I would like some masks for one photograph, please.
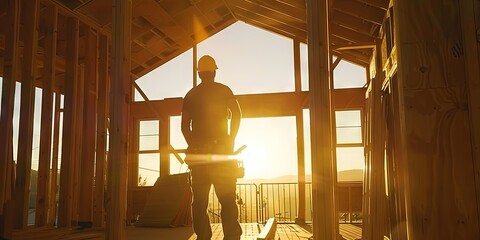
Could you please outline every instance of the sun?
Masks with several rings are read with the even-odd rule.
[[[245,177],[243,178],[249,179],[256,178],[260,178],[264,175],[265,171],[268,171],[268,167],[265,160],[267,156],[266,151],[259,147],[255,145],[251,145],[246,148],[240,155],[240,159],[244,162],[243,163],[245,170]]]

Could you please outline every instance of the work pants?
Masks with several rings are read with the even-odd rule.
[[[218,199],[221,205],[221,215],[224,240],[239,240],[242,234],[242,230],[238,220],[238,210],[236,202],[236,178],[235,174],[236,163],[234,164],[217,164],[198,166],[191,168],[191,185],[193,196],[192,207],[193,227],[198,240],[210,240],[212,236],[210,221],[207,210],[211,185],[213,185]]]

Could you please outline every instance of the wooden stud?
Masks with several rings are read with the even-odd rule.
[[[20,5],[19,1],[8,1],[7,12],[7,19],[9,19],[6,31],[10,33],[6,39],[5,43],[6,47],[3,69],[2,92],[1,98],[2,110],[0,114],[0,129],[3,129],[0,132],[0,216],[3,217],[4,211],[4,204],[12,198],[12,188],[10,179],[12,175],[13,163],[13,158],[10,157],[13,150],[12,140],[13,132],[13,116],[15,89],[16,82],[14,77],[14,73],[17,72],[20,65],[16,64],[19,57],[17,47],[19,36],[20,18]]]
[[[107,136],[107,113],[108,111],[107,106],[107,101],[109,93],[108,56],[108,40],[106,36],[100,34],[99,39],[99,55],[98,78],[97,123],[97,134],[96,161],[94,197],[93,217],[93,225],[96,227],[104,227],[105,220],[104,215],[105,215],[104,198],[105,175]]]
[[[322,239],[329,240],[337,238],[338,228],[334,198],[334,189],[336,178],[336,172],[332,154],[331,129],[331,113],[332,109],[330,100],[329,79],[330,75],[329,52],[328,9],[328,0],[317,1],[307,0],[308,45],[309,71],[311,141],[312,173],[313,223],[313,234],[316,239]]]
[[[129,94],[130,90],[130,56],[132,4],[132,0],[113,0],[113,27],[112,34],[113,38],[112,53],[112,87],[110,125],[110,144],[108,162],[109,168],[108,172],[113,174],[108,174],[107,211],[106,240],[121,240],[125,239],[125,235],[127,188],[128,145],[128,111],[130,100]]]
[[[369,194],[365,200],[367,201],[369,212],[365,213],[370,217],[368,223],[363,225],[364,232],[363,236],[367,239],[382,239],[386,228],[385,219],[387,219],[385,212],[386,206],[385,177],[385,157],[385,128],[384,115],[382,103],[382,84],[384,79],[384,75],[381,58],[381,44],[377,43],[374,62],[375,66],[375,73],[374,77],[370,82],[373,86],[369,98],[369,122],[370,126],[375,126],[370,128],[370,140],[368,143],[368,152],[366,161],[368,164],[366,175],[369,180]]]
[[[47,221],[47,216],[52,209],[49,209],[49,204],[50,194],[49,190],[51,153],[52,131],[53,99],[54,94],[56,63],[57,26],[57,8],[53,4],[47,7],[45,14],[46,18],[45,25],[45,45],[44,49],[45,53],[44,64],[42,100],[42,105],[40,139],[40,146],[39,163],[37,185],[36,211],[35,214],[35,224],[37,227],[46,225]]]
[[[480,84],[478,80],[480,76],[480,6],[479,2],[469,1],[461,1],[460,6],[463,34],[466,71],[467,71],[468,100],[470,108],[470,121],[474,153],[474,170],[477,199],[479,199],[480,199],[480,127],[478,123],[480,122]],[[480,209],[480,201],[477,200],[477,209]],[[478,214],[480,217],[480,212]]]
[[[98,67],[98,43],[97,34],[91,29],[87,27],[86,32],[86,43],[85,66],[84,93],[84,105],[85,105],[83,117],[83,132],[80,166],[81,172],[80,172],[79,217],[79,225],[85,227],[89,227],[93,226],[93,196],[95,161],[96,133],[96,122],[97,106],[96,101],[97,97]]]
[[[27,1],[22,2],[23,13],[26,15],[21,17],[24,28],[22,29],[24,45],[22,66],[22,77],[19,125],[23,127],[19,128],[18,150],[14,198],[15,204],[14,227],[20,229],[26,227],[28,222],[28,210],[29,198],[30,178],[32,155],[33,127],[35,90],[34,81],[36,77],[37,32],[39,9],[39,0]]]
[[[79,23],[78,19],[72,18],[67,18],[67,47],[66,56],[65,91],[63,125],[64,133],[68,133],[70,131],[75,132],[77,125],[76,107],[78,101],[77,97],[78,65],[79,28]],[[75,134],[63,134],[61,170],[60,175],[60,191],[58,213],[58,227],[71,227],[72,211],[73,206],[72,201],[74,183],[75,150],[75,141],[76,139]]]
[[[5,47],[6,47],[2,69],[3,76],[2,85],[2,93],[1,98],[2,110],[0,114],[0,140],[0,238],[8,239],[12,239],[13,220],[13,206],[12,196],[14,180],[13,151],[13,114],[15,90],[16,82],[14,76],[20,66],[17,62],[18,57],[19,59],[17,45],[19,37],[19,28],[20,5],[19,1],[8,1],[7,10],[7,16],[8,22],[6,30],[9,34],[5,41]]]
[[[165,116],[163,121],[159,121],[160,126],[159,127],[160,142],[159,140],[160,147],[159,145],[160,151],[160,177],[168,176],[170,173],[170,155],[169,151],[170,145],[170,122],[168,116]]]
[[[60,102],[61,94],[57,92],[55,95],[55,109],[53,131],[52,163],[50,183],[50,188],[49,193],[50,191],[49,208],[48,206],[49,211],[47,224],[52,225],[55,223],[57,211],[57,199],[56,197],[59,186],[57,185],[58,175],[59,137],[60,138],[59,134],[60,130]]]
[[[305,223],[306,204],[305,177],[305,156],[304,133],[304,127],[303,108],[304,107],[300,106],[297,108],[296,119],[297,145],[298,186],[299,205],[296,220],[294,220],[298,223]],[[301,92],[301,82],[300,49],[300,41],[294,40],[293,46],[294,54],[294,58],[295,88],[295,92],[300,95]]]

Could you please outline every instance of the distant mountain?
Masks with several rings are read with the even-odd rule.
[[[298,181],[298,177],[295,175],[283,175],[285,176],[280,176],[275,178],[265,179],[240,179],[239,178],[238,183],[257,183],[255,184],[264,183],[295,183]],[[341,171],[337,173],[337,178],[339,182],[356,181],[363,181],[363,170],[359,169],[355,169],[351,170]],[[306,175],[306,182],[311,182],[311,175]]]

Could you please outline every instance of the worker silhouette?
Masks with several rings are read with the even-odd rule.
[[[222,226],[225,240],[239,240],[242,234],[242,230],[238,220],[238,209],[236,203],[236,171],[238,166],[236,161],[232,161],[229,157],[233,152],[234,142],[239,128],[241,117],[241,111],[238,103],[233,93],[229,87],[215,81],[217,66],[215,61],[209,54],[199,58],[197,71],[201,81],[199,85],[194,87],[186,94],[183,104],[181,129],[188,145],[186,161],[189,166],[191,175],[191,187],[193,195],[192,207],[193,229],[199,240],[211,239],[212,233],[209,217],[207,211],[210,187],[213,185],[221,206],[221,212]],[[230,129],[228,129],[228,120],[231,116]]]

